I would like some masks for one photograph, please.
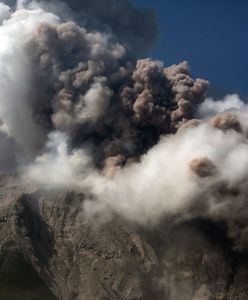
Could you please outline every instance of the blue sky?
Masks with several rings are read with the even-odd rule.
[[[232,91],[238,91],[242,94],[248,94],[248,0],[131,0],[136,6],[151,7],[156,10],[160,31],[160,36],[157,45],[150,54],[151,56],[162,60],[168,65],[185,60],[189,61],[193,77],[200,77],[208,79],[216,87],[226,89]]]

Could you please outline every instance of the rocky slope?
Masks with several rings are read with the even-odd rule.
[[[172,226],[169,220],[164,221],[159,227],[148,230],[127,223],[116,216],[110,222],[98,225],[92,220],[86,220],[83,213],[84,194],[69,192],[45,192],[37,191],[33,188],[28,191],[21,188],[15,181],[13,177],[1,176],[0,240],[1,251],[0,256],[0,299],[20,300],[59,299],[63,300],[124,299],[215,300],[237,300],[248,299],[248,258],[247,254],[234,252],[231,241],[226,238],[226,231],[225,224],[219,224],[199,219]]]

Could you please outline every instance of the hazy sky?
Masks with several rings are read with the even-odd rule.
[[[248,94],[248,0],[130,0],[137,6],[153,7],[156,11],[158,18],[160,29],[160,37],[157,45],[151,54],[154,57],[164,60],[166,65],[186,60],[190,62],[192,74],[210,80],[214,86],[231,90],[235,90]]]

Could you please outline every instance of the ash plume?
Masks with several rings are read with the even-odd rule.
[[[19,1],[10,7],[0,3],[0,39],[4,46],[0,48],[0,74],[1,78],[0,115],[0,147],[4,163],[0,160],[1,172],[5,172],[8,166],[19,171],[20,177],[47,189],[73,189],[83,191],[87,198],[83,208],[86,215],[93,218],[100,215],[102,219],[110,217],[112,213],[120,215],[133,222],[148,226],[157,224],[168,215],[173,216],[177,221],[199,217],[226,222],[229,229],[228,233],[239,250],[247,247],[246,235],[248,223],[247,216],[248,154],[248,135],[247,108],[237,95],[228,96],[222,101],[205,98],[208,85],[206,80],[191,78],[189,66],[186,61],[166,68],[162,62],[146,58],[138,59],[153,43],[157,30],[156,23],[151,12],[134,8],[129,1],[86,1],[77,1]]]
[[[72,21],[66,22],[61,21],[58,17],[41,9],[21,9],[16,11],[3,27],[8,29],[9,23],[19,22],[20,15],[28,14],[31,22],[35,14],[43,14],[43,17],[53,19],[46,22],[42,21],[33,25],[32,37],[23,42],[22,48],[32,72],[28,94],[25,100],[32,112],[26,111],[21,122],[29,129],[35,130],[35,134],[27,134],[27,139],[35,144],[29,147],[32,152],[35,147],[44,146],[46,136],[50,131],[58,130],[67,133],[72,148],[81,146],[86,143],[91,144],[95,165],[101,168],[108,165],[104,162],[111,157],[122,157],[117,161],[124,166],[130,158],[137,158],[157,142],[161,134],[175,132],[180,125],[192,117],[193,111],[193,104],[202,102],[207,86],[207,82],[203,80],[192,80],[189,75],[189,66],[185,63],[165,69],[161,62],[144,59],[136,61],[130,57],[125,46],[116,41],[109,33],[91,32],[81,27]],[[40,136],[38,145],[31,136]],[[24,141],[25,147],[28,142]]]

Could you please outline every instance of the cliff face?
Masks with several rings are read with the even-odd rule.
[[[248,274],[248,256],[233,252],[231,242],[226,238],[225,225],[199,219],[172,226],[168,220],[155,229],[145,230],[116,217],[112,221],[98,226],[89,220],[85,220],[82,211],[84,195],[70,192],[65,193],[25,191],[16,185],[13,178],[3,177],[1,181],[1,190],[2,206],[0,212],[0,244],[1,248],[0,261],[0,278],[12,277],[9,283],[1,281],[0,288],[0,299],[11,299],[60,299],[64,300],[81,299],[157,299],[180,300],[208,300],[212,299],[221,300],[236,300],[248,299],[248,288],[246,283]],[[8,298],[5,290],[13,280],[13,274],[18,285],[13,285],[12,291],[16,298]],[[36,273],[53,294],[53,296],[36,277]]]

